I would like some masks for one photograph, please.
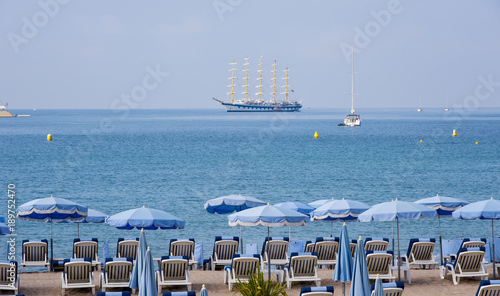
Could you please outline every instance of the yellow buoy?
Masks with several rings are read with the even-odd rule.
[[[47,136],[47,141],[52,141],[52,136],[53,135],[49,134]]]
[[[319,137],[319,133],[318,135],[317,131],[316,130],[314,134],[314,138],[318,139],[317,138]]]
[[[452,136],[456,137],[457,135],[457,134],[456,130],[453,130],[453,132]]]
[[[477,145],[478,143],[476,140],[475,144]]]
[[[423,142],[422,138],[420,141],[421,142]]]

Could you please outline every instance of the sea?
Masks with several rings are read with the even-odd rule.
[[[184,229],[146,231],[147,242],[156,258],[168,254],[170,240],[194,238],[196,242],[203,242],[203,258],[211,256],[215,236],[239,236],[241,231],[244,243],[256,243],[260,250],[267,233],[267,227],[229,227],[227,215],[211,214],[204,209],[206,200],[232,194],[251,196],[273,204],[288,201],[307,203],[322,199],[352,199],[372,205],[393,200],[412,201],[437,195],[455,197],[471,202],[500,197],[500,108],[454,110],[428,109],[418,113],[415,109],[359,109],[363,121],[361,127],[339,127],[346,110],[305,108],[299,113],[227,113],[224,109],[204,110],[59,110],[10,110],[18,114],[28,114],[32,117],[0,118],[0,212],[12,226],[15,235],[0,236],[0,258],[5,258],[10,250],[20,262],[22,239],[51,239],[51,223],[8,219],[8,188],[13,189],[16,208],[31,200],[53,196],[68,199],[110,215],[143,206],[166,211],[186,221]],[[103,223],[53,223],[54,258],[71,258],[74,237],[99,239],[99,256],[103,254],[102,246],[108,241],[110,257],[115,255],[117,238],[139,237],[140,230],[120,230]],[[491,237],[491,220],[456,220],[443,216],[440,220],[444,239],[471,237]],[[270,236],[290,236],[292,241],[307,241],[322,236],[340,236],[341,223],[310,222],[306,227],[271,227]],[[433,219],[399,220],[401,249],[405,253],[410,238],[438,237],[438,219]],[[347,222],[349,238],[380,237],[393,238],[393,222]],[[496,233],[500,236],[500,224],[495,222]],[[47,141],[47,134],[52,134],[53,141]],[[13,240],[15,247],[11,248],[6,245]]]

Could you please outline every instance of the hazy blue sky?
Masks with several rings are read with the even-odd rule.
[[[351,64],[343,49],[355,44],[355,90],[361,94],[356,98],[358,108],[418,107],[421,95],[424,107],[444,107],[447,93],[450,107],[467,104],[482,107],[500,107],[500,1],[289,1],[222,0],[192,1],[81,1],[74,0],[8,1],[0,0],[0,101],[9,103],[9,108],[221,108],[211,97],[227,100],[228,64],[234,58],[238,64],[238,83],[243,85],[243,57],[249,56],[251,83],[256,85],[258,57],[263,56],[265,92],[270,93],[271,64],[276,58],[280,72],[289,67],[294,99],[301,100],[306,107],[350,108]]]

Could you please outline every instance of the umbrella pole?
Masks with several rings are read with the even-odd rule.
[[[77,230],[78,228],[77,234],[78,232],[78,238],[80,238],[79,231],[79,223],[77,223],[77,228],[78,226]]]
[[[398,281],[401,281],[401,272],[400,268],[401,264],[400,249],[400,245],[399,228],[399,218],[397,217],[397,230],[398,248]]]
[[[333,237],[333,222],[331,222],[331,233],[330,237]]]
[[[53,271],[53,235],[52,237],[53,231],[53,223],[51,219],[51,237],[50,241],[51,255],[50,261],[51,267],[50,265],[50,270]]]
[[[438,211],[438,219],[439,231],[439,235],[440,251],[440,261],[442,267],[443,264],[443,258],[442,241],[441,231],[440,222],[440,215]]]
[[[245,254],[243,252],[243,246],[242,231],[242,226],[240,226],[240,244],[241,254]]]
[[[345,296],[345,282],[342,282],[342,295]]]
[[[394,267],[395,261],[394,259],[395,249],[394,232],[394,220],[392,220],[392,247],[393,255],[392,253],[393,259],[392,264]]]
[[[268,280],[271,281],[271,257],[270,259],[269,253],[267,253],[268,265]],[[269,244],[270,238],[270,229],[268,225],[268,242],[267,246]],[[267,251],[266,249],[265,251]]]
[[[495,260],[496,262],[495,253],[495,245],[494,238],[495,240],[494,231],[494,221],[492,218],[492,243],[493,265],[493,278],[496,279]]]
[[[291,226],[289,226],[289,241],[292,242],[291,235]]]

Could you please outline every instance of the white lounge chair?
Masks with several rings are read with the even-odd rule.
[[[17,261],[0,261],[0,290],[7,290],[12,291],[16,294],[18,293],[20,282],[20,278],[17,272]]]
[[[95,269],[97,267],[98,270],[101,270],[101,263],[98,256],[98,238],[86,239],[81,239],[77,238],[79,239],[74,239],[73,250],[73,258],[92,258],[92,265]]]
[[[481,277],[482,280],[486,280],[488,278],[488,274],[485,268],[482,263],[484,256],[485,247],[481,247],[479,248],[461,248],[457,254],[457,259],[453,262],[448,262],[443,266],[440,267],[440,276],[443,280],[447,276],[448,272],[451,274],[454,285],[458,285],[461,277]]]
[[[260,259],[258,254],[249,255],[235,254],[232,260],[231,265],[224,268],[224,283],[228,285],[229,291],[232,291],[232,285],[238,282],[248,282],[250,274],[258,272],[259,263]]]
[[[195,259],[194,254],[195,244],[195,240],[193,239],[171,239],[170,244],[170,256],[187,256],[189,259],[189,264],[190,266],[197,265],[197,261]]]
[[[384,283],[382,284],[385,296],[402,296],[404,289],[404,282],[392,282],[390,283]],[[372,296],[374,295],[375,284],[372,284],[371,287],[372,292]]]
[[[301,289],[300,296],[333,296],[334,294],[334,287],[332,286],[324,286],[320,287],[302,287]]]
[[[239,238],[234,236],[230,237],[216,236],[215,239],[214,247],[212,256],[210,258],[210,264],[211,270],[215,270],[217,266],[227,266],[231,264],[233,256],[238,252]]]
[[[316,241],[314,252],[318,253],[317,254],[318,260],[318,266],[322,266],[324,265],[329,267],[334,268],[337,263],[337,256],[339,245],[337,241],[331,240],[325,241]]]
[[[106,258],[103,270],[100,274],[100,285],[104,293],[107,288],[128,288],[131,275],[133,267],[133,262],[132,258]]]
[[[433,252],[435,247],[435,238],[427,239],[422,239],[414,238],[410,240],[407,254],[403,255],[402,256],[403,263],[409,268],[417,266],[430,266],[434,267],[439,266],[435,256],[433,256]]]
[[[388,249],[389,239],[387,238],[372,238],[368,237],[365,241],[365,251],[385,251]]]
[[[318,277],[317,268],[317,253],[313,252],[314,253],[292,253],[289,260],[290,260],[289,265],[284,267],[285,277],[287,284],[288,289],[291,289],[293,282],[298,281],[314,281],[317,287],[319,287],[321,283],[321,278]]]
[[[353,259],[355,256],[355,254],[357,246],[357,240],[353,240],[355,239],[351,240],[350,245],[351,252]]]
[[[396,277],[392,275],[391,264],[393,256],[392,251],[366,251],[366,262],[368,270],[370,280],[375,280],[378,276],[383,280],[389,280],[391,283]]]
[[[48,242],[45,238],[44,240],[37,240],[39,241],[31,240],[24,240],[22,244],[21,274],[23,271],[23,267],[37,267],[42,266],[47,268],[47,271],[50,271],[50,262],[48,258]]]
[[[162,288],[164,286],[183,285],[187,286],[187,290],[191,290],[192,283],[190,283],[188,266],[189,264],[187,256],[162,256],[161,259],[161,269],[156,271],[156,275],[158,291],[158,294],[161,294]]]
[[[131,239],[129,239],[119,238],[117,244],[117,253],[116,257],[121,258],[131,258],[135,261],[137,256],[137,252],[139,244],[139,238]]]
[[[92,264],[90,258],[85,258],[83,259],[65,259],[63,265],[63,272],[61,275],[61,281],[62,295],[65,296],[65,289],[76,288],[92,288],[92,295],[95,295],[95,287],[93,275],[92,270]]]
[[[476,296],[496,296],[500,295],[500,280],[482,280],[475,295]]]
[[[289,242],[289,237],[271,237],[269,241],[268,241],[266,236],[261,254],[261,265],[262,265],[261,269],[264,270],[266,269],[266,265],[269,265],[269,258],[272,265],[281,266],[286,266],[289,262],[288,252]]]

